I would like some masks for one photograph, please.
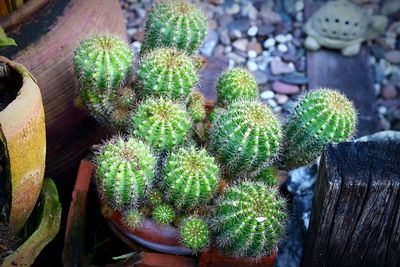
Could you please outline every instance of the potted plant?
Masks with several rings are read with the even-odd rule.
[[[0,61],[0,124],[1,158],[0,205],[1,209],[0,222],[0,260],[5,266],[16,265],[30,265],[44,246],[53,239],[59,228],[61,211],[56,188],[52,181],[48,179],[43,184],[46,150],[45,125],[44,113],[40,91],[35,79],[24,66],[1,56]],[[38,200],[41,192],[40,204],[35,213],[37,218],[28,220]]]
[[[94,178],[103,214],[114,231],[128,244],[139,244],[155,251],[177,255],[198,255],[200,266],[248,266],[252,265],[273,266],[278,244],[284,234],[286,216],[286,201],[278,192],[276,170],[294,168],[314,161],[326,142],[340,142],[351,138],[356,128],[356,113],[352,104],[345,96],[333,90],[323,89],[311,91],[300,98],[288,121],[283,127],[269,107],[257,102],[258,90],[255,80],[249,72],[242,68],[234,68],[223,73],[216,84],[218,101],[206,110],[204,96],[194,89],[199,81],[197,74],[199,59],[194,53],[204,37],[207,23],[204,14],[193,5],[182,1],[156,3],[148,16],[136,81],[132,89],[125,82],[132,65],[132,53],[123,41],[107,36],[96,36],[81,43],[75,54],[75,71],[81,81],[81,98],[91,114],[101,122],[114,127],[125,134],[106,140],[94,156],[95,172]]]

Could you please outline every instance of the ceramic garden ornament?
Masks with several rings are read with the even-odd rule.
[[[305,41],[306,48],[310,50],[318,50],[321,46],[333,49],[340,49],[343,56],[353,56],[359,53],[362,42],[371,39],[384,32],[388,22],[387,17],[380,15],[367,15],[362,8],[355,4],[351,3],[346,0],[329,1],[313,14],[308,20],[304,26],[304,30],[308,36]]]

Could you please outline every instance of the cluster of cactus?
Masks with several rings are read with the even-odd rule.
[[[99,193],[108,206],[123,213],[123,224],[128,228],[138,227],[145,216],[150,217],[159,224],[179,227],[179,239],[182,245],[196,252],[211,246],[217,246],[229,255],[253,257],[257,258],[272,253],[284,232],[287,215],[284,199],[278,193],[278,170],[284,168],[288,169],[313,162],[327,142],[340,142],[350,139],[356,128],[356,113],[352,104],[342,95],[334,90],[324,89],[310,91],[302,96],[287,123],[283,127],[269,107],[257,101],[258,91],[256,83],[250,72],[242,68],[234,68],[221,73],[216,85],[218,101],[214,110],[206,116],[204,96],[194,88],[199,80],[197,73],[201,61],[195,51],[204,39],[206,28],[205,15],[193,5],[178,0],[158,3],[154,5],[147,19],[145,35],[137,77],[136,87],[132,89],[122,83],[127,79],[124,65],[118,64],[110,58],[131,58],[120,52],[114,52],[107,56],[90,54],[87,59],[76,56],[76,70],[86,91],[82,90],[86,104],[109,119],[110,124],[120,126],[128,138],[117,137],[104,144],[96,156],[97,174],[96,182]],[[97,66],[107,64],[90,74],[83,65]],[[116,76],[112,67],[119,65],[121,74]],[[198,129],[204,129],[205,135],[200,137]],[[75,55],[84,54],[79,48]],[[105,209],[105,217],[111,212]]]

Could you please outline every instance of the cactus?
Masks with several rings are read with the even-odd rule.
[[[191,209],[201,204],[205,204],[211,197],[217,188],[219,177],[219,169],[213,157],[208,156],[206,150],[203,149],[199,150],[192,146],[187,149],[180,148],[179,150],[171,154],[164,169],[163,187],[166,195],[173,205],[179,209]]]
[[[193,121],[193,122],[197,123],[202,121],[205,117],[206,114],[205,109],[205,101],[204,97],[202,93],[197,91],[192,91],[189,96],[189,100],[187,106],[188,113],[189,113]]]
[[[210,234],[208,226],[202,219],[196,218],[189,218],[184,220],[180,229],[180,239],[182,244],[186,247],[196,252],[201,250],[205,248],[208,244],[210,239]]]
[[[349,140],[353,135],[355,131],[357,122],[357,115],[353,105],[344,95],[337,91],[329,89],[319,89],[308,92],[301,97],[289,118],[284,130],[285,140],[286,142],[284,152],[284,161],[286,168],[291,169],[307,164],[311,163],[317,158],[325,144],[329,142],[341,142]]]
[[[120,137],[116,137],[104,144],[95,160],[97,167],[97,185],[98,191],[103,198],[115,208],[121,210],[126,206],[135,207],[142,199],[147,191],[150,187],[154,178],[156,160],[149,147],[144,143],[133,138],[124,139]]]
[[[144,41],[142,47],[142,51],[147,51],[159,47],[174,47],[187,53],[192,54],[199,48],[200,44],[204,41],[207,30],[207,19],[204,13],[193,4],[180,0],[175,1],[168,1],[154,4],[148,16],[145,26],[145,30]]]
[[[191,122],[187,113],[182,107],[168,99],[159,98],[161,99],[148,99],[137,107],[136,114],[133,118],[131,123],[131,127],[135,135],[143,139],[156,148],[162,150],[168,150],[179,144],[183,143],[191,127]]]
[[[249,101],[238,101],[228,106],[225,111],[216,115],[210,136],[210,148],[221,162],[225,165],[226,169],[231,176],[240,176],[261,170],[268,166],[278,155],[281,137],[281,130],[279,122],[273,114],[270,108],[257,102]]]
[[[162,193],[158,190],[152,190],[152,191],[147,198],[148,200],[148,204],[152,207],[156,207],[162,205],[164,203],[164,199]]]
[[[145,97],[149,96],[164,97],[175,99],[179,99],[186,98],[197,83],[198,79],[195,66],[194,66],[190,57],[179,51],[171,48],[158,48],[148,53],[141,59],[137,74],[139,82],[143,85],[143,93]]]
[[[254,78],[246,69],[237,67],[226,71],[218,78],[216,87],[217,89],[217,95],[219,104],[223,106],[227,105],[238,100],[256,100],[258,92],[257,84]]]
[[[173,221],[175,216],[175,212],[172,207],[166,204],[164,204],[155,208],[152,215],[155,222],[168,225],[169,224]]]
[[[277,186],[278,184],[278,170],[274,167],[268,167],[263,170],[253,178],[252,179],[252,180],[257,181],[261,181],[270,186]]]
[[[121,86],[126,81],[127,81],[131,71],[133,60],[133,52],[125,42],[118,38],[109,36],[97,36],[84,40],[74,52],[74,63],[75,71],[82,83],[82,87],[90,90],[102,92],[109,90],[113,90]]]
[[[284,199],[279,196],[276,188],[269,187],[260,182],[242,182],[229,188],[221,199],[216,208],[216,212],[213,218],[213,228],[216,234],[217,245],[227,254],[237,256],[259,257],[269,255],[276,247],[281,237],[284,233],[285,225],[285,220],[287,216],[285,209],[286,204]]]
[[[142,215],[138,210],[134,208],[135,209],[129,209],[124,212],[122,216],[122,221],[125,226],[130,229],[133,229],[137,227],[141,224],[142,220]]]

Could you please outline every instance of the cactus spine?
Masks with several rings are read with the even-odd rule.
[[[238,256],[242,256],[259,257],[269,255],[276,246],[284,232],[285,226],[285,220],[287,216],[285,209],[285,200],[279,196],[276,189],[267,186],[260,182],[243,182],[229,188],[225,193],[217,207],[215,216],[213,218],[214,223],[213,226],[217,236],[217,244],[222,250],[231,255]]]
[[[357,122],[357,115],[353,105],[345,96],[337,91],[328,89],[318,89],[307,93],[302,96],[289,118],[288,123],[285,125],[284,132],[286,142],[284,152],[284,162],[287,168],[290,169],[311,163],[320,153],[324,145],[329,142],[341,142],[349,140],[353,135],[355,131]]]
[[[148,16],[145,26],[145,33],[142,51],[147,51],[159,47],[174,47],[187,53],[192,54],[199,48],[200,44],[204,41],[207,30],[207,19],[204,13],[194,5],[184,1],[179,0],[175,1],[168,1],[155,4]]]
[[[210,137],[210,147],[220,161],[225,165],[226,169],[231,175],[240,176],[244,174],[258,171],[263,169],[275,159],[278,154],[281,137],[281,130],[279,122],[273,114],[269,107],[263,105],[257,102],[249,101],[240,101],[230,104],[225,111],[217,115],[214,122]]]
[[[171,48],[159,48],[150,52],[143,57],[137,72],[138,79],[143,86],[144,96],[169,97],[167,98],[178,99],[186,98],[198,81],[196,70],[190,57],[179,51]]]
[[[143,139],[156,148],[162,150],[170,150],[175,146],[183,143],[191,127],[191,122],[187,113],[182,107],[167,99],[159,98],[161,99],[149,99],[147,100],[137,107],[136,114],[133,118],[131,126],[135,135]]]
[[[181,243],[186,247],[196,252],[201,250],[207,246],[209,242],[210,238],[210,234],[208,226],[202,219],[196,218],[190,218],[185,220],[184,220],[180,229],[180,235]]]
[[[216,85],[218,101],[220,105],[224,106],[238,100],[256,100],[258,92],[257,84],[254,78],[246,69],[237,67],[226,71],[219,77]]]
[[[202,93],[197,91],[192,91],[189,96],[189,100],[187,106],[188,113],[189,113],[193,121],[193,122],[197,123],[202,121],[205,117],[206,114],[205,109],[205,101],[204,97]]]
[[[164,170],[163,186],[167,197],[173,204],[177,208],[191,209],[201,204],[205,204],[216,190],[219,178],[219,168],[215,163],[215,159],[207,154],[205,149],[198,150],[193,146],[187,149],[180,148],[177,152],[172,153],[168,160]]]
[[[143,198],[147,190],[149,189],[154,178],[156,160],[151,151],[149,146],[133,138],[124,139],[120,137],[117,137],[104,144],[96,158],[97,172],[97,186],[98,190],[102,196],[108,202],[115,208],[121,210],[126,206],[135,207]]]
[[[172,207],[166,204],[164,204],[155,208],[153,212],[153,218],[157,223],[169,225],[173,221],[175,216],[175,212]]]

